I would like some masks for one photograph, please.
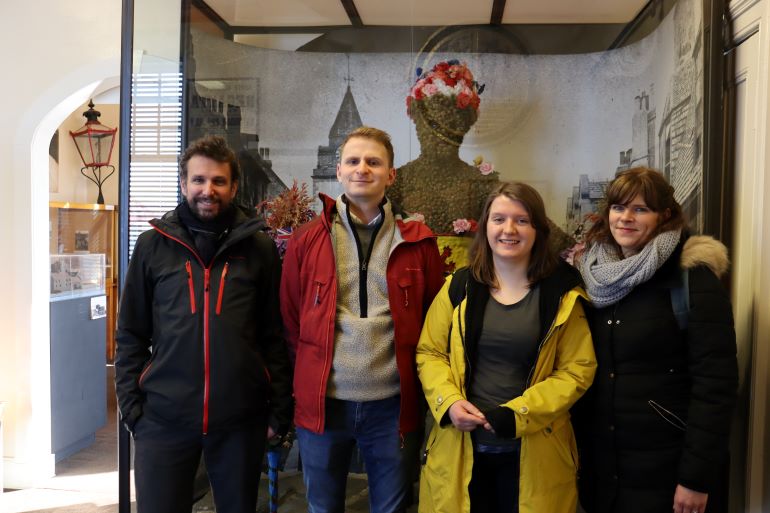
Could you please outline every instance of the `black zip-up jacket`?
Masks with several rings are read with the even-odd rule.
[[[281,433],[289,427],[292,412],[291,371],[287,349],[282,336],[278,297],[280,262],[274,243],[260,230],[261,222],[237,212],[232,228],[225,237],[208,267],[204,266],[192,238],[174,210],[151,222],[153,229],[139,235],[128,269],[118,317],[116,361],[116,390],[122,419],[130,430],[142,414],[165,425],[199,429],[206,434],[209,430],[229,429],[269,415],[271,425]]]

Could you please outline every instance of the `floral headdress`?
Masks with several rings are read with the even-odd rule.
[[[416,69],[417,79],[406,99],[408,115],[412,116],[412,102],[421,100],[439,94],[455,99],[455,105],[459,109],[471,108],[478,111],[480,100],[479,96],[483,91],[485,86],[475,81],[472,73],[464,62],[453,60],[439,62],[428,73],[423,73],[422,67]]]

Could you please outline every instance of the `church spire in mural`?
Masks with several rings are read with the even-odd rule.
[[[320,192],[336,197],[341,191],[336,176],[337,151],[347,134],[353,130],[363,125],[350,85],[353,80],[350,75],[350,64],[348,55],[347,69],[347,76],[344,80],[347,84],[344,96],[336,117],[329,131],[329,146],[318,146],[318,163],[312,174],[314,197]]]

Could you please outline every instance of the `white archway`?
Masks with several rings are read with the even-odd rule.
[[[9,224],[10,238],[13,243],[12,274],[9,278],[12,314],[8,340],[0,344],[5,355],[12,359],[5,377],[0,380],[0,396],[9,402],[4,416],[5,450],[3,483],[5,487],[20,488],[33,486],[42,479],[52,476],[55,468],[51,445],[50,342],[49,323],[49,195],[48,148],[52,134],[67,117],[90,98],[119,84],[120,58],[116,57],[87,64],[54,81],[23,113],[14,132],[12,165],[13,185],[8,193],[13,219]]]

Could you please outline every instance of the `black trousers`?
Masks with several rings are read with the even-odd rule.
[[[486,453],[474,451],[472,475],[469,487],[470,509],[471,513],[518,513],[519,479],[519,450],[507,453]]]
[[[136,424],[134,438],[135,446],[134,465],[137,506],[138,513],[190,513],[193,501],[195,475],[202,453],[204,458],[217,512],[222,513],[252,513],[256,510],[259,479],[266,438],[266,421],[262,420],[230,430],[212,431],[205,435],[198,431],[166,426],[142,416]]]

